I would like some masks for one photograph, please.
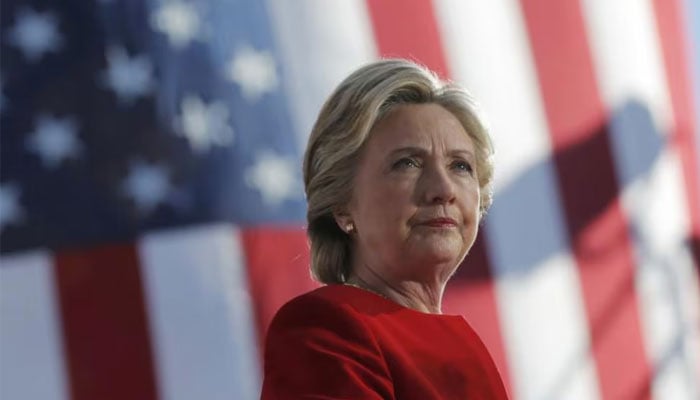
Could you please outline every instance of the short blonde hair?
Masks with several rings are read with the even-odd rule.
[[[484,215],[492,202],[493,148],[487,129],[478,114],[476,105],[467,91],[454,83],[441,81],[432,71],[411,61],[400,59],[386,59],[365,65],[348,76],[335,90],[323,105],[310,136],[304,158],[303,170],[306,195],[308,204],[307,219],[308,225],[307,232],[311,245],[311,270],[315,279],[326,284],[346,282],[351,272],[352,260],[352,238],[335,223],[334,212],[342,211],[352,197],[353,183],[357,162],[374,125],[391,110],[402,104],[422,104],[431,103],[440,105],[453,114],[460,122],[473,141],[480,189],[480,216]]]

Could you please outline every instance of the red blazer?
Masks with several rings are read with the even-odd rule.
[[[261,399],[266,400],[295,399],[421,399],[508,399],[498,371],[486,348],[473,330],[461,316],[426,314],[404,307],[370,292],[346,285],[330,285],[315,290],[292,300],[280,309],[274,318],[268,331],[265,352],[264,380]]]

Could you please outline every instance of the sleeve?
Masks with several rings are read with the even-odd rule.
[[[282,308],[274,318],[268,331],[265,349],[264,379],[261,400],[302,399],[334,400],[339,399],[394,399],[393,386],[386,364],[373,334],[360,318],[336,304],[330,304],[326,300],[313,299],[316,301],[293,301]]]

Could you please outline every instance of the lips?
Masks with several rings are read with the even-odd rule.
[[[419,225],[438,228],[449,228],[457,226],[457,222],[453,219],[449,218],[435,218],[431,219],[425,220],[419,223]]]

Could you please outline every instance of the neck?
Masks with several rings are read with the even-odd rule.
[[[376,274],[359,271],[352,274],[345,283],[362,288],[380,295],[405,307],[413,309],[421,312],[435,314],[442,314],[441,307],[442,296],[444,289],[444,284],[437,283],[433,284],[427,284],[419,282],[404,282],[392,283],[381,277]]]

